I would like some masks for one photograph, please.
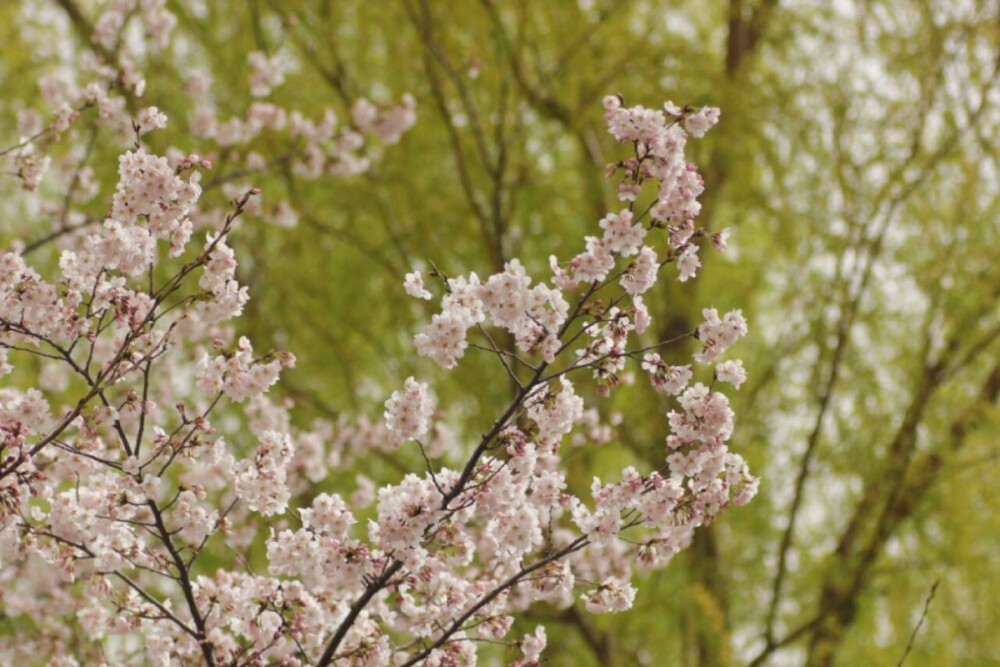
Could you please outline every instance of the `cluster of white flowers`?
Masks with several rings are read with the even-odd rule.
[[[727,440],[732,433],[734,416],[726,396],[718,392],[712,392],[703,384],[697,383],[683,392],[678,400],[684,412],[671,411],[668,416],[673,436],[669,443],[672,449],[683,443],[712,441],[718,442]]]
[[[535,423],[538,430],[537,439],[540,446],[547,447],[553,446],[572,430],[573,426],[582,418],[584,409],[584,400],[575,394],[573,385],[567,378],[561,377],[559,391],[553,391],[547,386],[540,387],[539,391],[527,400],[527,414]]]
[[[680,281],[686,281],[694,276],[700,264],[697,254],[697,246],[689,243],[695,230],[693,221],[702,208],[697,199],[704,189],[704,183],[696,168],[683,158],[688,134],[699,138],[718,121],[720,113],[717,108],[707,107],[694,111],[680,108],[670,102],[665,103],[663,111],[637,107],[625,108],[618,96],[608,96],[604,101],[609,131],[620,143],[635,143],[637,151],[636,157],[611,167],[612,174],[620,169],[624,174],[618,194],[623,201],[633,201],[638,193],[637,184],[646,178],[658,182],[657,199],[651,207],[650,214],[653,220],[667,225],[671,249],[679,254]]]
[[[344,539],[351,525],[355,523],[355,518],[339,495],[322,493],[313,500],[312,508],[299,510],[304,527],[316,533],[329,536],[338,539]]]
[[[21,181],[22,189],[29,191],[37,190],[43,176],[51,164],[51,157],[37,154],[35,146],[31,143],[26,143],[14,154],[13,161],[14,172]]]
[[[138,114],[135,120],[139,133],[144,134],[154,130],[167,128],[168,117],[156,107],[154,106],[142,109]]]
[[[390,106],[381,109],[364,98],[359,99],[352,108],[352,121],[359,132],[364,133],[370,132],[376,135],[385,145],[397,144],[401,138],[416,122],[416,100],[411,94],[404,94],[398,106]]]
[[[291,494],[287,484],[287,467],[295,450],[288,434],[274,431],[265,431],[260,438],[260,442],[253,458],[236,461],[233,468],[235,490],[238,496],[247,502],[250,509],[257,511],[266,516],[285,512]]]
[[[689,245],[682,252],[678,260],[679,278],[679,282],[685,282],[694,277],[701,266],[700,260],[697,254],[696,246]]]
[[[406,274],[404,284],[407,294],[415,298],[429,300],[433,298],[431,293],[426,288],[422,274],[418,270],[410,273]]]
[[[601,583],[598,587],[586,593],[583,597],[587,611],[594,613],[620,612],[631,608],[635,598],[636,590],[629,582],[610,578]]]
[[[366,136],[372,135],[386,145],[398,143],[402,137],[416,123],[416,101],[407,93],[398,105],[378,106],[362,98],[357,101],[352,109],[352,124],[341,126],[333,109],[326,109],[318,120],[307,118],[299,110],[289,110],[274,103],[258,101],[250,104],[245,113],[223,120],[202,93],[211,86],[211,78],[202,74],[193,76],[189,83],[189,90],[197,103],[190,117],[192,132],[200,139],[213,141],[219,146],[228,148],[250,144],[264,132],[285,133],[290,141],[305,143],[294,154],[291,166],[296,176],[306,179],[317,179],[325,174],[348,175],[363,173],[370,168],[370,160],[360,153],[366,143]],[[281,53],[269,59],[258,53],[253,59],[252,87],[256,96],[267,96],[274,86],[283,81],[288,69],[285,58]],[[290,156],[278,156],[271,161],[255,151],[249,151],[246,156],[246,170],[253,172],[262,172],[287,161]]]
[[[724,382],[731,384],[735,389],[739,389],[746,380],[747,376],[742,360],[729,360],[719,363],[716,367],[716,378]]]
[[[240,402],[261,395],[277,381],[281,368],[292,365],[293,359],[290,355],[283,355],[279,358],[266,362],[254,360],[252,345],[246,337],[240,337],[235,354],[229,355],[218,355],[211,358],[207,353],[203,355],[198,364],[198,378],[199,388],[206,393],[212,395],[221,392],[233,401]]]
[[[246,287],[240,286],[235,278],[237,265],[234,252],[226,243],[224,238],[209,236],[206,242],[206,249],[209,253],[199,285],[203,289],[209,293],[210,297],[199,304],[199,310],[205,320],[211,323],[221,322],[240,315],[249,298]]]
[[[38,273],[26,265],[19,253],[7,252],[0,255],[0,321],[12,324],[3,335],[8,343],[21,342],[31,345],[39,345],[39,339],[51,337],[59,338],[70,337],[76,332],[75,298],[65,299],[56,290],[54,286],[43,281]]]
[[[747,323],[740,310],[730,311],[720,318],[718,311],[713,308],[703,310],[704,322],[697,328],[698,338],[702,344],[703,348],[701,352],[695,355],[695,359],[702,363],[710,363],[720,356],[741,337],[746,335],[748,330]]]
[[[721,111],[715,107],[705,107],[695,112],[684,116],[684,126],[686,131],[693,136],[697,138],[703,137],[707,131],[717,124],[721,115]]]
[[[656,391],[676,396],[687,386],[693,377],[693,372],[690,365],[678,366],[670,366],[663,362],[659,354],[655,353],[646,353],[643,358],[642,369],[649,373],[652,385]]]
[[[394,391],[391,396],[386,402],[384,416],[386,429],[397,438],[399,442],[423,437],[427,433],[429,426],[429,421],[433,413],[433,400],[425,383],[417,382],[412,376],[405,381],[403,391]]]
[[[442,301],[442,312],[433,316],[431,324],[413,339],[418,353],[430,357],[445,368],[453,368],[464,354],[469,329],[483,323],[504,329],[513,336],[519,349],[528,353],[541,352],[545,358],[551,358],[558,346],[557,335],[568,314],[569,306],[559,289],[551,288],[543,283],[531,287],[531,278],[518,260],[514,259],[507,263],[503,272],[491,276],[482,284],[477,274],[447,280],[448,292]]]
[[[193,229],[188,213],[201,194],[200,173],[196,171],[186,180],[180,177],[167,158],[149,155],[144,149],[126,152],[119,159],[119,179],[112,205],[110,217],[124,227],[143,230],[147,234],[170,241],[172,254],[176,256],[182,253]],[[138,223],[141,216],[148,224],[141,227]]]
[[[264,52],[256,51],[248,54],[247,61],[250,66],[251,72],[250,84],[251,88],[251,94],[255,97],[266,97],[277,87],[284,83],[285,75],[291,67],[288,56],[281,52],[269,57]]]
[[[219,513],[214,509],[207,509],[198,502],[206,499],[205,489],[197,485],[193,490],[183,490],[178,495],[172,516],[179,528],[181,534],[190,544],[199,544],[208,538],[214,531],[219,520]]]
[[[544,626],[538,625],[533,634],[525,635],[521,642],[521,649],[526,662],[525,667],[530,663],[540,661],[542,652],[547,645],[547,636]]]
[[[655,251],[647,246],[643,246],[635,259],[630,265],[621,279],[621,284],[627,293],[634,297],[644,294],[655,284],[659,267],[659,261]]]
[[[629,209],[624,209],[618,214],[609,214],[599,222],[600,227],[606,231],[603,240],[603,245],[609,251],[625,257],[637,254],[642,247],[642,243],[648,231],[640,224],[633,224],[633,215]]]
[[[377,521],[369,527],[369,533],[373,543],[387,553],[393,553],[414,565],[426,562],[427,552],[422,543],[424,532],[440,515],[440,493],[432,480],[409,474],[397,485],[384,487],[378,491]]]

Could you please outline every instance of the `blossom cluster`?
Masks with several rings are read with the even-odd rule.
[[[23,190],[38,190],[53,165],[61,168],[43,149],[92,116],[96,125],[108,127],[123,147],[131,144],[136,136],[165,128],[169,116],[156,106],[140,105],[147,86],[144,71],[152,57],[178,59],[170,64],[183,75],[183,106],[192,110],[171,120],[199,143],[204,155],[194,155],[193,164],[204,166],[213,160],[224,172],[214,176],[212,185],[233,198],[250,188],[243,179],[288,168],[300,179],[361,174],[371,168],[372,138],[386,146],[396,144],[417,123],[416,99],[404,93],[398,102],[373,102],[363,96],[354,100],[342,120],[331,105],[316,117],[310,117],[298,109],[282,106],[272,96],[301,65],[287,48],[270,55],[257,51],[246,54],[246,87],[252,100],[244,108],[233,110],[216,98],[217,83],[210,73],[169,49],[178,19],[163,0],[109,0],[98,3],[99,13],[91,25],[76,16],[77,28],[93,30],[74,64],[56,68],[40,77],[40,87],[50,117],[34,109],[22,109],[17,120],[21,141],[9,151],[12,173],[20,179]],[[27,36],[44,48],[49,41],[72,42],[72,29],[49,12],[32,12],[32,3],[26,3],[24,21],[32,27]],[[294,226],[300,216],[290,202],[278,200],[265,210],[260,203],[252,203],[249,212],[278,227]],[[91,182],[92,168],[56,176],[72,179],[71,198],[83,201],[97,192]],[[162,160],[170,160],[169,168],[192,164],[183,153],[173,148]],[[129,168],[142,168],[149,156],[123,157]],[[261,150],[265,143],[284,148],[276,152]],[[122,193],[122,206],[129,205],[129,193]],[[190,229],[173,230],[177,235],[190,234]],[[142,34],[142,40],[129,38],[129,34]],[[205,211],[209,217],[221,212]],[[159,170],[164,164],[148,165]]]

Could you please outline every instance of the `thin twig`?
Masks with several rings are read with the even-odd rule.
[[[913,648],[916,637],[926,618],[931,604],[942,579],[939,577],[934,583],[931,588],[928,596],[925,601],[921,615],[910,637],[904,652],[897,664],[897,667],[901,667]]]

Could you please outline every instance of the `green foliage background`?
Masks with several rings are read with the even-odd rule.
[[[548,0],[170,0],[180,24],[171,55],[148,68],[145,101],[167,111],[172,125],[152,137],[153,147],[197,148],[184,130],[193,109],[180,91],[189,69],[209,70],[220,116],[242,113],[249,101],[247,52],[288,50],[300,63],[273,99],[316,118],[329,106],[343,119],[357,96],[389,101],[410,90],[418,99],[418,125],[395,147],[376,147],[370,175],[307,182],[279,169],[255,180],[267,209],[286,199],[301,213],[298,226],[288,231],[252,218],[233,238],[253,300],[240,325],[257,344],[292,350],[300,361],[277,389],[295,401],[297,419],[380,412],[384,395],[411,373],[432,379],[451,420],[473,434],[491,421],[511,389],[490,358],[469,354],[459,372],[444,374],[413,353],[411,335],[432,311],[404,295],[403,273],[433,260],[446,273],[491,273],[512,256],[542,272],[551,253],[568,258],[616,202],[602,169],[620,155],[602,126],[600,98],[619,92],[629,104],[709,104],[723,108],[723,122],[692,150],[706,178],[704,225],[734,230],[729,254],[709,257],[702,278],[689,285],[661,285],[650,300],[664,334],[693,329],[703,307],[744,308],[752,333],[739,347],[752,379],[733,401],[739,419],[733,444],[762,478],[761,493],[750,506],[730,511],[665,571],[645,578],[633,612],[612,617],[534,609],[523,622],[549,620],[550,662],[556,665],[693,665],[784,664],[890,665],[901,659],[934,582],[941,581],[907,665],[1000,665],[1000,517],[995,479],[1000,442],[1000,307],[997,65],[1000,19],[996,3],[976,0],[677,0]],[[639,381],[600,408],[625,415],[615,447],[572,453],[573,483],[662,456],[666,405]],[[16,110],[41,104],[35,80],[60,58],[26,44],[19,26],[31,12],[62,12],[65,2],[0,3],[1,136],[15,138]],[[385,483],[422,466],[417,457],[394,463],[373,455],[363,472]],[[0,222],[4,237],[32,239],[46,232],[26,205],[18,219]],[[111,145],[91,158],[107,187],[114,182]],[[265,134],[252,148],[273,158],[288,148]],[[357,470],[342,470],[333,481],[350,486]],[[782,550],[794,506],[795,530]],[[214,155],[219,174],[233,162]]]

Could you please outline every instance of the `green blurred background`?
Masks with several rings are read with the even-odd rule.
[[[696,326],[702,307],[743,308],[752,330],[734,353],[746,361],[751,381],[733,398],[738,424],[733,443],[762,478],[760,496],[707,529],[664,571],[643,577],[635,610],[596,618],[576,610],[532,609],[522,625],[547,620],[550,665],[894,665],[901,659],[935,582],[940,582],[906,665],[1000,665],[1000,499],[996,479],[1000,454],[1000,245],[998,164],[1000,8],[978,0],[705,0],[672,2],[585,0],[169,0],[179,21],[172,48],[149,63],[144,104],[156,104],[171,117],[170,129],[149,136],[155,151],[170,145],[207,152],[184,131],[194,112],[183,81],[198,69],[214,76],[209,96],[220,117],[243,113],[250,101],[248,52],[291,54],[298,65],[269,99],[317,119],[329,107],[344,119],[357,96],[389,102],[410,91],[418,101],[418,124],[397,146],[372,146],[369,175],[306,181],[281,168],[245,181],[263,189],[263,214],[245,220],[232,240],[253,299],[238,326],[260,347],[288,348],[300,361],[276,389],[296,402],[296,420],[352,414],[380,415],[383,396],[412,373],[432,380],[451,425],[481,429],[511,391],[501,369],[470,353],[457,373],[443,373],[412,352],[411,336],[434,308],[404,296],[402,274],[433,261],[447,273],[491,273],[513,256],[543,274],[549,253],[568,258],[616,202],[603,165],[622,156],[603,127],[601,97],[620,92],[628,104],[708,104],[722,108],[722,123],[704,139],[689,146],[706,179],[702,224],[732,230],[730,252],[710,255],[697,282],[659,286],[648,299],[664,336]],[[68,19],[62,1],[0,2],[1,136],[16,139],[16,111],[41,104],[36,79],[67,57],[67,44],[42,48],[23,26]],[[630,462],[647,466],[663,457],[666,403],[641,381],[599,404],[602,413],[624,415],[613,444],[572,450],[567,460],[577,486]],[[7,241],[44,234],[41,212],[11,199],[0,232]],[[334,477],[349,486],[358,470],[383,483],[422,463],[373,455]],[[114,182],[113,144],[91,159],[106,194]],[[289,230],[267,223],[268,212],[286,200],[300,215]],[[287,145],[265,133],[251,148],[267,157],[281,156]],[[237,161],[224,151],[215,154],[219,174]],[[205,198],[221,206],[226,197],[216,187]],[[95,17],[96,3],[80,2],[84,17]],[[68,24],[78,40],[87,26]]]

